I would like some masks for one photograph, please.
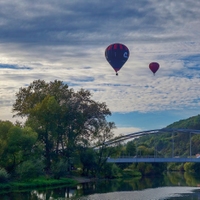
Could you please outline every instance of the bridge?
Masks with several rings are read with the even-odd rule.
[[[142,162],[147,163],[167,163],[171,162],[178,163],[176,162],[182,163],[189,162],[200,163],[200,158],[176,158],[178,157],[172,158],[156,158],[158,157],[148,158],[143,157],[139,158],[131,157],[125,157],[127,158],[121,157],[123,158],[119,157],[121,158],[108,158],[107,161],[109,163],[138,163]]]
[[[172,153],[171,157],[163,158],[157,157],[157,155],[155,155],[152,157],[129,157],[111,158],[107,158],[107,162],[110,163],[140,163],[138,162],[152,163],[159,162],[157,163],[166,162],[180,162],[178,163],[191,162],[200,163],[200,158],[195,158],[197,157],[192,156],[192,149],[191,134],[200,134],[200,130],[190,129],[180,129],[170,128],[162,128],[164,129],[159,129],[151,130],[136,132],[121,136],[105,142],[98,146],[109,146],[127,140],[136,138],[147,135],[161,133],[172,133]],[[190,145],[189,156],[184,158],[182,157],[180,157],[174,156],[174,133],[185,133],[190,135]]]

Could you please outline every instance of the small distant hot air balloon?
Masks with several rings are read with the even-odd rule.
[[[159,64],[157,62],[153,62],[149,64],[149,66],[150,70],[154,73],[155,76],[155,74],[159,68]]]
[[[110,45],[106,48],[105,52],[105,56],[110,65],[112,66],[116,73],[117,76],[119,74],[117,73],[122,67],[128,59],[129,57],[129,49],[123,44],[117,43],[115,43]]]

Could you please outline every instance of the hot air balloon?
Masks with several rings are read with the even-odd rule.
[[[156,62],[151,62],[149,65],[150,70],[154,73],[154,76],[155,74],[159,68],[159,64]]]
[[[116,73],[117,76],[118,74],[118,72],[122,67],[128,59],[129,57],[129,49],[124,45],[119,43],[115,43],[110,45],[106,48],[105,52],[105,56],[110,65],[112,66]]]

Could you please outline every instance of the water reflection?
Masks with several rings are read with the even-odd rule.
[[[134,193],[135,199],[139,199],[147,195],[153,194],[155,196],[159,192],[169,196],[162,197],[162,199],[181,199],[180,195],[182,193],[182,199],[184,199],[183,196],[186,195],[191,194],[191,190],[196,189],[200,186],[200,178],[188,173],[180,174],[182,173],[168,173],[162,176],[157,177],[153,177],[135,178],[123,180],[102,180],[102,181],[80,184],[73,188],[65,187],[51,189],[35,190],[23,192],[16,192],[4,194],[0,194],[0,200],[10,200],[8,199],[17,200],[41,200],[64,199],[91,199],[91,194],[93,199],[99,199],[101,195],[102,199],[116,199],[115,195],[120,199],[119,194],[127,196],[129,194],[132,196]],[[179,191],[180,194],[177,194],[174,197],[169,195],[174,193],[172,192],[173,190],[175,194]],[[196,199],[200,199],[199,190],[195,194],[197,195]],[[104,196],[109,195],[109,198]]]

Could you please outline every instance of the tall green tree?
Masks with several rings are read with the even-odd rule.
[[[13,106],[13,112],[16,112],[15,116],[27,117],[26,125],[32,127],[38,134],[38,138],[41,144],[44,144],[44,153],[46,169],[47,174],[51,168],[52,162],[57,162],[60,158],[64,158],[69,161],[78,147],[83,146],[90,146],[95,139],[101,136],[101,132],[104,127],[109,125],[106,120],[107,116],[111,115],[110,111],[107,107],[105,103],[94,102],[91,98],[91,94],[89,91],[82,89],[76,92],[72,89],[69,89],[67,84],[65,84],[61,81],[56,81],[48,83],[42,80],[36,80],[27,87],[20,88],[19,91],[16,95],[16,100]]]
[[[88,177],[89,173],[90,172],[94,177],[94,175],[97,171],[97,158],[96,153],[93,149],[89,148],[84,148],[80,153],[80,160],[82,164],[83,175],[87,175]]]
[[[108,124],[105,120],[101,120],[101,121],[98,132],[100,134],[95,134],[93,139],[95,142],[94,141],[94,146],[101,144],[104,144],[105,142],[110,140],[114,138],[114,134],[111,130],[115,128],[115,124],[112,122],[108,122]],[[96,151],[97,161],[97,167],[98,165],[97,171],[99,174],[102,170],[104,165],[106,164],[107,158],[114,154],[117,151],[113,148],[108,148],[108,147],[104,145],[100,145]],[[116,144],[112,145],[115,146],[115,145]]]
[[[4,151],[5,147],[7,146],[7,142],[8,134],[9,130],[14,126],[12,122],[8,121],[1,121],[0,119],[0,157]]]
[[[130,156],[132,156],[136,155],[136,149],[135,142],[133,141],[129,141],[128,143],[127,141],[126,148],[126,154]]]
[[[34,153],[34,150],[37,138],[37,133],[33,131],[30,127],[24,127],[22,128],[18,126],[14,126],[11,122],[0,122],[0,133],[1,131],[0,138],[1,147],[0,150],[0,167],[2,167],[6,169],[9,173],[13,173],[18,165],[26,161],[32,157]]]

